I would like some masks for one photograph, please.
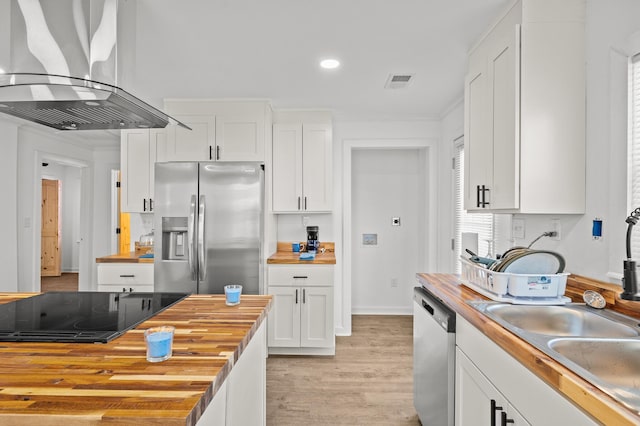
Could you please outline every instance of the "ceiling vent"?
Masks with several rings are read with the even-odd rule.
[[[385,84],[385,88],[390,89],[399,89],[406,88],[410,83],[413,79],[413,74],[390,74]]]

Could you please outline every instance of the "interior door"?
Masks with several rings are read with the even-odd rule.
[[[42,179],[41,227],[41,276],[61,276],[61,255],[60,251],[61,233],[59,215],[60,217],[60,194],[61,188],[60,181],[54,180]]]

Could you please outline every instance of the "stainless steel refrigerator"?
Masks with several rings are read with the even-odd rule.
[[[155,169],[154,225],[154,277],[155,291],[175,291],[193,293],[224,293],[224,286],[230,284],[242,284],[244,294],[259,294],[261,289],[262,231],[264,172],[260,163],[220,162],[177,162],[173,163],[157,163]]]

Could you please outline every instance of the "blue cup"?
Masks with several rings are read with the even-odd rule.
[[[224,287],[226,299],[226,305],[230,306],[234,306],[240,304],[240,298],[242,290],[242,285],[228,285]]]
[[[300,252],[300,243],[292,243],[292,251],[296,253]]]
[[[172,355],[172,346],[175,329],[173,326],[159,326],[157,327],[153,327],[145,330],[144,335],[146,346],[146,357],[148,362],[160,362],[169,359]]]

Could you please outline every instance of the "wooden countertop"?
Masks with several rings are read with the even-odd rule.
[[[105,256],[96,258],[96,263],[153,263],[155,258],[139,258],[143,254],[138,254],[134,252],[130,252],[128,253],[124,253]]]
[[[461,284],[457,276],[449,274],[417,274],[418,282],[455,311],[480,330],[498,345],[544,381],[603,424],[612,425],[640,425],[640,415],[627,408],[617,401],[531,345],[470,306],[466,302],[488,299]],[[614,285],[599,286],[595,280],[573,275],[568,280],[566,294],[572,297],[582,288],[597,289],[605,294],[608,304],[615,304],[610,295]],[[627,306],[625,314],[629,314],[629,303],[618,301],[618,305]]]
[[[242,295],[241,305],[226,307],[223,295],[192,295],[106,344],[5,342],[0,342],[0,424],[23,425],[93,425],[99,423],[121,424],[194,425],[228,375],[234,364],[266,317],[271,305],[271,296]],[[147,363],[143,332],[147,327],[168,324],[176,327],[172,359],[159,363]],[[0,304],[34,295],[25,293],[0,293]]]
[[[300,253],[292,252],[292,242],[277,242],[277,251],[267,259],[267,264],[336,264],[335,249],[335,244],[331,242],[321,242],[320,245],[321,251],[317,253],[314,260],[300,260],[299,257]],[[324,253],[321,253],[322,249],[324,249]]]

